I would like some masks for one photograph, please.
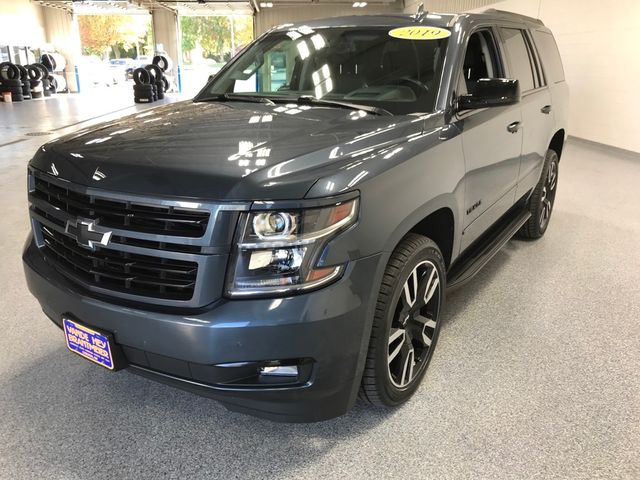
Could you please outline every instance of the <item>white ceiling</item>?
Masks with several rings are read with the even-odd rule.
[[[83,1],[77,0],[38,0],[41,5],[48,7],[61,9],[81,15],[144,14],[148,14],[153,8],[163,8],[175,11],[181,15],[189,16],[206,15],[251,14],[256,10],[261,10],[260,4],[266,2],[273,4],[274,8],[281,6],[303,8],[307,5],[313,4],[334,5],[352,5],[353,1],[347,0],[210,0],[200,1],[196,0],[178,1],[156,0],[87,0]],[[368,5],[376,5],[393,3],[397,0],[367,0]],[[366,13],[366,8],[358,9],[358,13]]]

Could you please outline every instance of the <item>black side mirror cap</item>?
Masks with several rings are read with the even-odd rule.
[[[521,97],[519,82],[517,79],[513,79],[494,78],[492,79],[481,79],[477,80],[473,93],[465,95],[459,96],[457,100],[457,111],[468,110],[513,105],[519,102]]]

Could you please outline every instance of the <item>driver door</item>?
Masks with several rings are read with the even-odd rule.
[[[523,136],[521,127],[522,121],[520,104],[459,112],[458,117],[462,130],[462,140],[466,171],[465,182],[465,199],[463,237],[461,243],[462,251],[466,248],[513,206],[514,202],[519,170]],[[462,70],[459,75],[457,94],[473,93],[476,81],[481,78],[504,78],[504,69],[493,31],[487,28],[476,31],[469,37]]]

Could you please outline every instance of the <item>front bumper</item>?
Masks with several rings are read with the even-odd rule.
[[[75,317],[86,325],[112,333],[117,344],[122,347],[131,371],[221,401],[228,408],[279,421],[319,421],[343,414],[352,406],[356,399],[365,359],[381,269],[381,255],[376,255],[350,262],[342,280],[323,289],[308,294],[276,299],[221,300],[204,309],[176,311],[166,308],[153,310],[120,303],[82,291],[49,265],[32,241],[28,241],[23,256],[26,279],[30,291],[39,301],[45,314],[60,326],[63,314]],[[297,381],[260,383],[236,381],[263,361],[302,361],[304,376]]]

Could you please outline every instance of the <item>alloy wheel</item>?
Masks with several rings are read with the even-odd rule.
[[[557,177],[558,168],[557,167],[557,163],[555,159],[550,162],[542,192],[541,199],[541,206],[539,223],[541,231],[545,229],[550,218],[556,191]]]
[[[398,389],[405,389],[409,387],[414,379],[419,378],[422,371],[426,366],[432,351],[431,346],[435,337],[440,305],[441,283],[437,268],[431,261],[423,261],[414,268],[405,282],[396,307],[388,338],[388,353],[387,357],[388,371],[391,383]]]

